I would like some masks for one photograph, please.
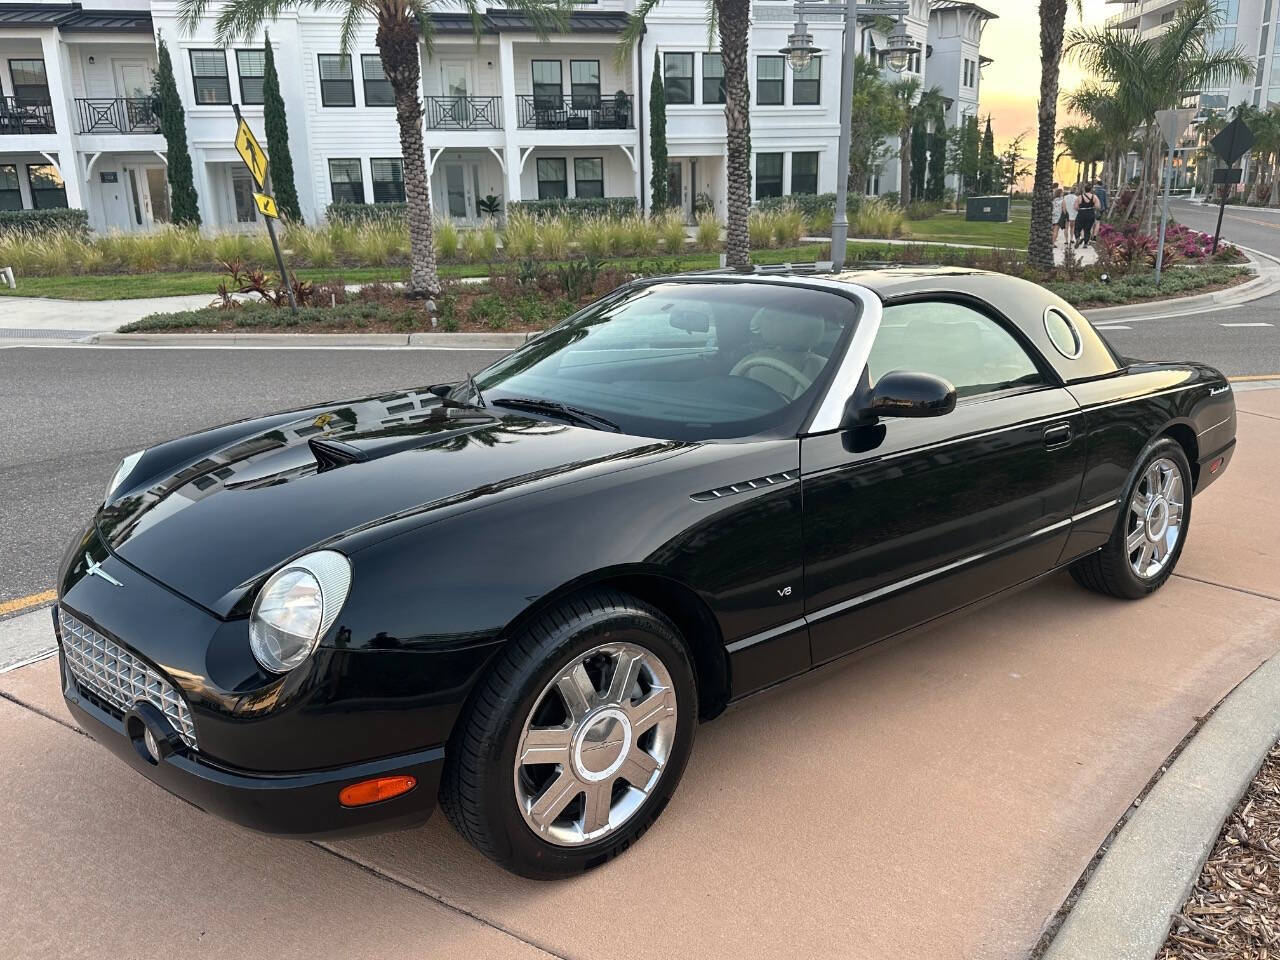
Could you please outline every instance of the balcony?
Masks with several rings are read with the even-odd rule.
[[[12,96],[2,96],[0,100],[0,135],[51,134],[55,132],[53,108],[51,104],[22,101]]]
[[[160,121],[155,109],[155,103],[152,98],[76,98],[75,103],[78,122],[78,132],[82,134],[157,134],[160,129]]]
[[[501,97],[460,96],[426,96],[424,104],[424,121],[426,129],[479,130],[498,130],[502,129],[501,114]]]
[[[632,129],[634,117],[632,96],[623,92],[603,97],[582,94],[565,96],[529,95],[517,95],[518,115],[519,128],[555,130]]]

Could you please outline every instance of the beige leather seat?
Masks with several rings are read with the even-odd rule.
[[[825,331],[824,321],[819,317],[789,314],[764,308],[753,317],[751,326],[762,338],[764,345],[741,359],[731,370],[731,375],[748,377],[765,384],[789,399],[795,399],[805,392],[825,366],[826,359],[812,350],[821,340]]]

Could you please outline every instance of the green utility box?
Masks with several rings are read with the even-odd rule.
[[[1010,206],[1009,196],[1003,195],[971,197],[966,198],[966,221],[979,221],[1008,222]]]

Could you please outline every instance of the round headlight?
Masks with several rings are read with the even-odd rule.
[[[113,494],[127,478],[145,452],[145,448],[127,456],[120,463],[107,487],[104,497],[104,503],[109,502]]]
[[[254,603],[249,624],[250,646],[255,659],[267,670],[276,673],[285,673],[304,662],[337,617],[345,601],[351,582],[351,564],[346,557],[334,551],[319,551],[304,556],[286,565],[267,580]]]

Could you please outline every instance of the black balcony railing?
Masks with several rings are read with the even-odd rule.
[[[424,121],[426,129],[477,129],[496,130],[501,129],[501,97],[451,96],[427,96],[424,105]]]
[[[80,134],[107,134],[158,133],[160,129],[159,118],[155,111],[155,101],[151,98],[79,98],[75,100]]]
[[[519,127],[541,129],[631,129],[634,125],[634,115],[631,94],[617,93],[610,95],[598,96],[587,94],[561,96],[555,95],[518,95]]]
[[[43,134],[55,133],[55,125],[52,105],[47,103],[33,103],[21,100],[12,96],[0,96],[0,135]]]

